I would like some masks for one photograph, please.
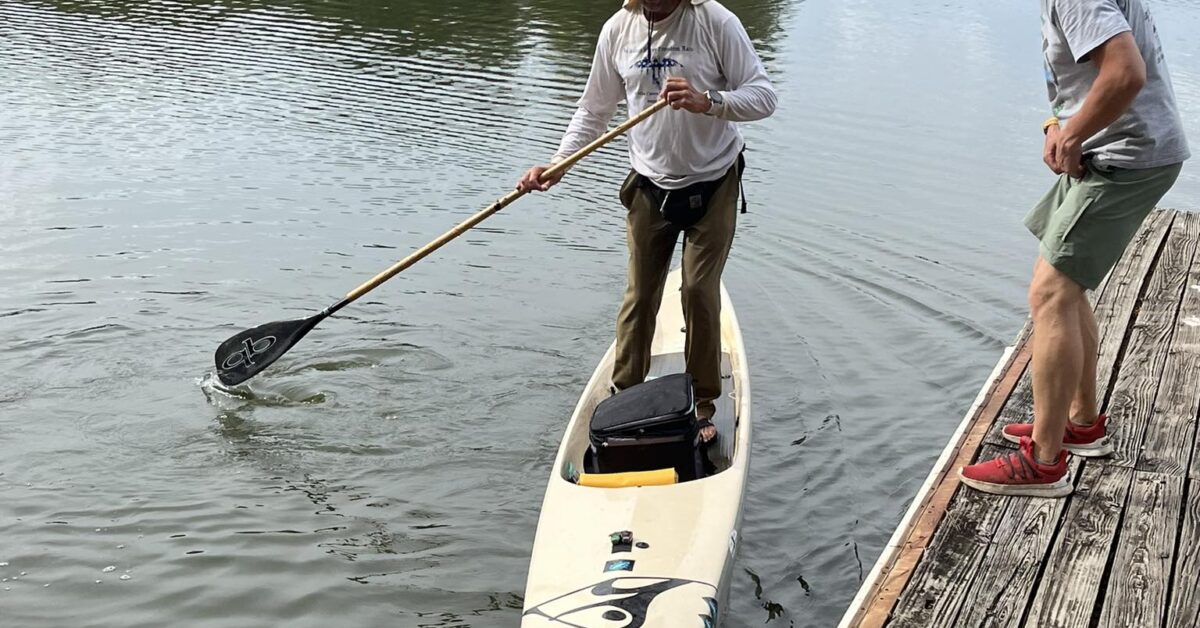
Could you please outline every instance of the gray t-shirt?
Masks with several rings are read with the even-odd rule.
[[[1141,0],[1041,0],[1043,45],[1047,86],[1054,114],[1068,127],[1070,118],[1079,111],[1098,74],[1098,68],[1089,56],[1092,51],[1116,35],[1131,31],[1143,58],[1146,68],[1146,83],[1128,110],[1109,126],[1084,142],[1083,152],[1092,154],[1096,162],[1110,166],[1133,169],[1158,167],[1183,162],[1190,155],[1157,31],[1152,17]]]

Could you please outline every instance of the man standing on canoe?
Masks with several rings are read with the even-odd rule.
[[[628,283],[618,317],[613,385],[620,390],[642,382],[648,373],[657,312],[675,245],[681,231],[684,236],[682,298],[687,335],[685,354],[688,372],[693,376],[701,438],[707,442],[717,435],[711,421],[715,400],[720,394],[720,278],[734,237],[744,141],[734,122],[764,119],[774,112],[777,98],[751,42],[737,16],[714,0],[629,0],[602,28],[585,90],[551,165],[600,137],[622,100],[626,100],[630,117],[664,97],[672,109],[658,113],[629,132],[631,171],[619,193],[627,213]],[[539,181],[549,165],[532,167],[518,182],[519,190],[548,191],[561,177]]]
[[[1042,125],[1046,134],[1043,160],[1061,178],[1024,220],[1041,244],[1029,293],[1033,323],[1032,364],[1034,403],[1034,423],[1005,426],[1004,437],[1019,444],[1019,452],[961,469],[965,484],[984,491],[1005,495],[1064,496],[1072,491],[1066,463],[1066,451],[1087,457],[1110,454],[1105,416],[1098,413],[1096,398],[1098,327],[1084,291],[1096,288],[1117,261],[1147,215],[1174,183],[1189,153],[1157,31],[1143,0],[1041,0],[1043,48],[1053,116]]]

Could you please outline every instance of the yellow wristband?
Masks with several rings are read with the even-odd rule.
[[[1060,122],[1058,118],[1052,116],[1043,123],[1042,128],[1044,133],[1047,132],[1048,128],[1052,126],[1059,126]]]

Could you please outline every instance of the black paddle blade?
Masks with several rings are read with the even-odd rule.
[[[215,354],[215,362],[218,379],[224,384],[230,386],[239,384],[253,377],[279,358],[301,339],[327,315],[323,313],[306,319],[273,322],[240,332],[221,344]]]

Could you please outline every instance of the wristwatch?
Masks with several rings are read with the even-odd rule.
[[[724,105],[724,98],[718,90],[707,90],[703,93],[710,99],[711,105],[705,115],[717,115]]]

